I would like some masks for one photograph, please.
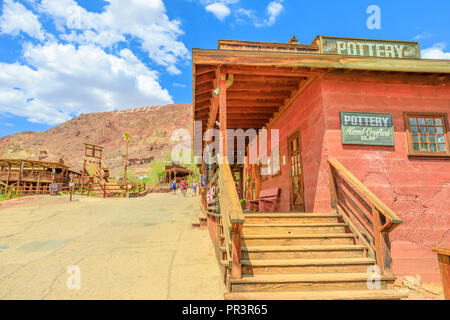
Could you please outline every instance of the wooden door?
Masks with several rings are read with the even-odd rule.
[[[289,154],[290,166],[290,175],[291,197],[291,211],[300,212],[305,212],[304,189],[303,176],[301,156],[301,144],[300,135],[301,134],[297,133],[288,139]]]

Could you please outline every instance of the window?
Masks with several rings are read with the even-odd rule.
[[[414,156],[441,156],[450,157],[450,153],[449,146],[450,148],[447,126],[448,126],[447,117],[445,114],[432,114],[410,113],[405,113],[405,122],[409,155]]]

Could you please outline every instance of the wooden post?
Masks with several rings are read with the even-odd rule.
[[[41,172],[38,173],[38,178],[37,185],[38,193],[40,193],[40,184],[41,176]]]
[[[6,199],[9,186],[10,179],[11,173],[11,164],[9,164],[8,169],[8,173],[7,180],[5,188],[5,193],[4,195],[5,199]]]
[[[103,186],[103,198],[106,198],[106,181]]]
[[[337,200],[338,202],[336,186],[335,174],[335,170],[328,164],[329,182],[330,194],[331,206],[331,210],[333,214],[337,214]]]
[[[442,285],[444,293],[444,296],[446,300],[450,300],[450,248],[441,248],[437,249],[432,250],[438,254],[438,260],[440,268],[440,272],[442,281]]]
[[[227,92],[226,83],[227,77],[227,73],[221,73],[219,83],[219,117],[221,137],[221,156],[224,162],[222,163],[228,163],[227,150]]]
[[[376,208],[372,205],[372,213],[374,228],[374,242],[375,246],[376,260],[377,264],[381,271],[381,275],[385,275],[385,258],[383,250],[382,237],[381,229],[382,229],[380,218],[380,214]]]
[[[19,176],[17,185],[20,186],[22,182],[23,167],[24,163],[22,162],[21,162],[19,170]]]
[[[243,225],[242,223],[232,223],[231,230],[232,253],[232,261],[231,278],[236,279],[240,279],[242,276],[241,252],[241,237]]]

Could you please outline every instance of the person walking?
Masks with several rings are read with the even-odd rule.
[[[176,181],[173,181],[173,187],[172,188],[174,196],[176,193],[177,188],[177,184]]]
[[[183,182],[181,184],[181,188],[183,196],[186,197],[187,189],[188,186],[185,180],[183,180]]]
[[[194,181],[192,184],[192,193],[195,198],[197,195],[197,188],[198,186],[196,182]]]

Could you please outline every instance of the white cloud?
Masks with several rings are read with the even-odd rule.
[[[82,45],[77,48],[70,44],[46,43],[42,45],[27,44],[24,48],[24,57],[29,66],[17,63],[11,64],[0,63],[0,113],[9,113],[17,116],[26,117],[29,121],[50,124],[57,124],[68,120],[72,117],[81,113],[99,112],[117,109],[133,108],[153,104],[167,104],[173,102],[167,90],[162,89],[158,81],[158,74],[154,71],[150,70],[128,49],[121,50],[118,56],[105,53],[102,49],[93,45]]]
[[[433,46],[433,47],[425,49],[421,51],[422,58],[429,59],[446,59],[450,60],[450,52],[445,52],[444,50],[448,44],[444,43],[438,43]]]
[[[25,117],[32,122],[51,124],[58,124],[82,113],[97,112],[173,103],[172,98],[167,90],[161,87],[158,72],[150,69],[137,55],[147,55],[153,62],[166,68],[169,74],[180,74],[177,64],[186,64],[190,58],[190,53],[179,39],[183,32],[179,21],[168,18],[163,0],[107,0],[101,12],[91,12],[78,5],[75,0],[26,0],[32,11],[28,10],[21,4],[12,0],[5,0],[3,6],[3,14],[0,18],[0,33],[7,33],[16,36],[22,31],[37,39],[38,43],[24,43],[20,38],[17,43],[23,46],[21,62],[11,63],[0,63],[0,115]],[[53,20],[57,31],[53,33],[44,30],[38,19]],[[119,49],[127,46],[132,48],[133,52],[129,49]],[[131,41],[141,44],[130,46]]]
[[[0,33],[4,34],[8,34],[17,35],[21,32],[28,34],[29,36],[40,40],[44,40],[45,36],[40,23],[37,16],[27,9],[21,4],[12,0],[4,0],[3,5],[3,13],[0,19]]]
[[[284,9],[284,8],[282,4],[282,0],[277,0],[269,3],[266,10],[267,12],[268,18],[266,19],[262,22],[256,22],[255,25],[257,27],[271,26],[275,23],[277,19]]]
[[[104,48],[109,47],[121,41],[126,41],[126,37],[130,36],[140,42],[142,48],[154,62],[167,68],[168,72],[174,74],[180,73],[176,66],[179,61],[190,59],[190,53],[182,42],[177,39],[183,34],[179,21],[168,18],[164,4],[161,0],[107,0],[107,4],[101,13],[90,12],[80,6],[73,0],[42,0],[39,6],[39,10],[50,15],[54,20],[57,29],[65,33],[60,37],[67,41],[83,44],[97,44]]]
[[[419,34],[414,37],[414,40],[419,40],[431,37],[432,35],[432,34],[428,32],[424,32],[420,34]]]
[[[217,2],[219,3],[215,3],[207,5],[205,9],[210,12],[214,14],[219,20],[223,21],[226,17],[230,15],[231,11],[225,4],[221,3]]]
[[[268,5],[267,10],[268,15],[269,13],[269,19],[268,21],[269,25],[273,25],[276,21],[276,20],[283,10],[284,9],[282,3],[277,1],[273,1]]]
[[[249,23],[254,25],[256,27],[264,27],[271,26],[275,23],[277,19],[284,9],[282,4],[282,0],[277,0],[269,3],[266,9],[267,18],[261,18],[256,14],[255,10],[240,8],[235,12],[236,21],[241,24],[245,24]]]

